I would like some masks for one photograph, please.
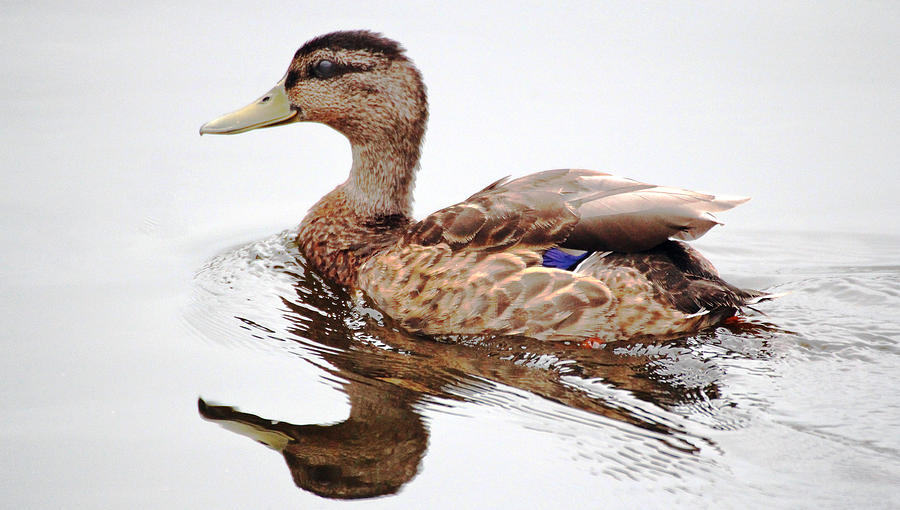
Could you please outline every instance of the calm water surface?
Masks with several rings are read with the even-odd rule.
[[[898,396],[900,280],[900,238],[858,234],[719,231],[698,243],[731,282],[787,295],[753,312],[744,324],[666,341],[612,344],[596,349],[515,339],[434,339],[406,335],[360,297],[324,281],[308,270],[291,242],[292,231],[262,236],[238,232],[185,238],[158,236],[150,227],[98,245],[97,263],[62,271],[70,262],[47,263],[46,270],[5,275],[7,355],[0,361],[4,415],[0,428],[4,471],[0,493],[9,508],[323,508],[350,504],[332,498],[360,497],[352,505],[379,508],[551,508],[563,501],[588,508],[712,507],[717,508],[895,508],[900,502],[900,400]]]
[[[405,334],[358,296],[325,282],[306,268],[288,232],[230,249],[209,260],[197,273],[192,300],[184,315],[198,337],[227,347],[236,358],[259,350],[297,365],[310,379],[339,390],[334,399],[349,402],[349,417],[316,419],[316,403],[299,401],[288,409],[258,409],[237,395],[202,395],[198,416],[275,452],[265,461],[286,471],[278,483],[327,498],[362,498],[393,494],[397,505],[414,505],[417,484],[431,485],[430,471],[455,471],[444,481],[467,493],[466,480],[487,470],[493,484],[520,488],[522,496],[540,487],[578,487],[586,501],[601,497],[611,506],[697,502],[736,505],[749,502],[784,507],[841,507],[851,502],[886,508],[896,503],[900,470],[897,382],[900,328],[893,315],[900,305],[900,239],[871,236],[841,236],[837,251],[834,237],[809,234],[744,234],[703,246],[731,281],[787,295],[739,325],[670,341],[610,344],[598,349],[514,339],[432,339]],[[455,442],[455,459],[430,461],[430,443],[443,450]],[[526,438],[521,444],[492,445],[497,434]],[[233,464],[249,470],[248,461],[236,454]],[[210,425],[209,437],[221,433]]]

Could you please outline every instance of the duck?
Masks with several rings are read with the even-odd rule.
[[[415,221],[412,215],[413,192],[428,115],[427,95],[422,75],[399,43],[371,30],[331,32],[309,40],[296,51],[285,74],[273,88],[248,105],[204,124],[199,134],[233,134],[299,122],[321,122],[342,134],[351,142],[352,162],[348,178],[314,204],[300,224],[295,241],[307,264],[324,277],[363,294],[378,309],[409,332],[436,337],[465,336],[517,336],[549,341],[578,340],[602,343],[646,337],[686,335],[736,319],[744,308],[771,297],[763,292],[739,288],[724,281],[712,264],[689,243],[720,223],[714,215],[746,202],[750,198],[702,193],[679,188],[653,185],[599,171],[565,168],[497,180],[462,201]]]

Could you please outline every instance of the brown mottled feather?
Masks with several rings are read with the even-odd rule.
[[[324,197],[312,208],[301,224],[297,237],[298,246],[311,264],[326,276],[342,284],[351,286],[356,284],[358,269],[367,260],[377,253],[395,244],[411,222],[405,215],[361,216],[349,206],[342,189],[338,188]]]
[[[548,248],[564,241],[580,218],[561,200],[559,195],[539,190],[532,190],[528,193],[510,192],[492,185],[463,202],[438,211],[411,227],[404,238],[405,242],[427,246],[446,242],[453,250],[466,249],[500,249],[515,245],[537,248]]]
[[[496,182],[461,203],[436,212],[412,228],[405,239],[427,244],[442,241],[457,247],[468,246],[474,240],[474,247],[500,247],[522,242],[535,247],[559,245],[574,249],[629,252],[650,249],[671,238],[690,239],[698,237],[718,223],[710,213],[729,209],[748,199],[742,198],[723,198],[682,189],[657,186],[599,172],[577,169],[561,169],[536,173],[510,181],[504,179]]]
[[[589,258],[578,267],[578,272],[604,280],[621,271],[635,271],[650,282],[655,299],[665,302],[688,315],[706,311],[714,311],[732,315],[750,300],[764,294],[757,291],[740,289],[722,280],[711,263],[696,250],[683,242],[669,241],[644,252],[600,254]]]

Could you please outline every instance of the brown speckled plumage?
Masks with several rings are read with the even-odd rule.
[[[410,330],[433,334],[507,334],[554,340],[589,336],[606,340],[694,331],[729,316],[760,293],[740,290],[721,280],[710,263],[680,240],[696,239],[718,223],[711,213],[730,209],[747,199],[719,197],[675,188],[660,187],[589,170],[553,170],[515,179],[498,181],[460,203],[441,210],[416,223],[411,218],[412,193],[427,116],[426,91],[418,71],[397,43],[367,31],[333,33],[311,40],[296,53],[283,83],[294,117],[279,117],[267,126],[294,120],[322,122],[344,134],[351,143],[353,162],[349,178],[313,206],[302,223],[296,241],[311,264],[331,279],[362,290],[384,311]],[[594,252],[575,271],[541,266],[544,253],[553,247]]]
[[[356,284],[358,269],[363,263],[374,255],[395,244],[397,240],[408,228],[410,221],[408,217],[401,214],[379,215],[361,215],[349,206],[344,190],[339,187],[321,199],[310,211],[301,224],[297,238],[298,245],[310,263],[326,276],[344,285],[352,286]]]

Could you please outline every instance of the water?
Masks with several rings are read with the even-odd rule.
[[[810,234],[743,233],[704,245],[730,280],[786,295],[739,325],[671,341],[609,344],[600,349],[509,339],[431,339],[407,335],[367,304],[364,298],[327,283],[310,271],[290,241],[294,232],[287,232],[226,251],[205,264],[196,276],[194,298],[185,315],[199,335],[236,351],[263,350],[311,369],[309,376],[341,390],[351,402],[348,420],[286,420],[281,414],[256,411],[239,399],[201,405],[200,416],[281,452],[298,488],[327,497],[368,497],[399,493],[400,502],[419,484],[429,485],[429,444],[442,444],[454,435],[465,438],[450,463],[459,470],[450,478],[464,486],[473,471],[491,470],[495,482],[521,488],[522,470],[539,480],[540,486],[585,484],[582,492],[638,505],[657,505],[669,500],[731,506],[752,503],[768,507],[840,507],[854,500],[885,509],[896,499],[900,468],[900,428],[895,421],[900,401],[892,390],[898,369],[900,326],[891,316],[900,303],[899,239],[860,235],[844,236],[839,243]],[[527,435],[527,442],[487,458],[498,429],[514,437]]]
[[[453,9],[417,2],[255,3],[251,8],[219,2],[112,4],[8,1],[0,12],[0,42],[4,49],[0,207],[0,508],[559,508],[795,508],[900,507],[900,398],[897,390],[900,293],[900,152],[898,7],[884,3],[693,4],[614,2],[551,4],[460,2]],[[614,172],[648,182],[754,197],[696,244],[734,284],[787,294],[741,324],[681,339],[592,349],[499,339],[455,343],[405,335],[358,297],[315,278],[291,246],[289,233],[311,204],[345,177],[351,160],[346,140],[323,126],[299,125],[219,138],[196,136],[199,124],[256,98],[282,76],[290,57],[304,40],[329,30],[366,27],[402,40],[428,84],[431,113],[416,193],[418,218],[504,176],[570,165]],[[323,496],[385,494],[348,503]]]
[[[596,349],[505,339],[471,339],[458,343],[404,335],[362,299],[324,281],[306,268],[290,242],[291,230],[215,248],[228,238],[167,238],[140,232],[129,235],[131,276],[105,280],[101,277],[41,281],[34,273],[7,279],[9,302],[19,313],[6,323],[7,355],[2,359],[4,418],[0,430],[7,473],[0,485],[5,503],[18,508],[183,507],[332,507],[335,496],[387,494],[355,504],[379,508],[552,506],[563,500],[590,507],[705,507],[842,508],[853,504],[885,509],[897,506],[900,471],[897,382],[900,327],[893,315],[900,304],[899,238],[873,235],[740,231],[720,231],[697,243],[734,283],[788,294],[763,306],[743,324],[677,340],[615,344]]]

